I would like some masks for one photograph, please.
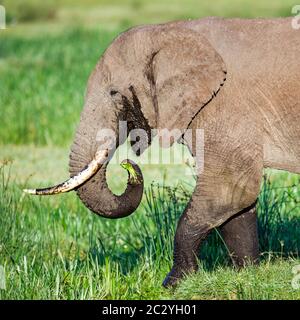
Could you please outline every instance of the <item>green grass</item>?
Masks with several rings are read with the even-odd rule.
[[[208,238],[203,247],[199,272],[181,283],[175,291],[163,289],[161,283],[172,264],[173,239],[176,223],[189,198],[190,192],[183,187],[171,188],[154,185],[148,186],[143,202],[134,215],[120,220],[107,220],[92,214],[81,204],[74,194],[70,194],[49,198],[24,196],[20,190],[22,186],[10,181],[9,165],[1,167],[0,206],[0,260],[5,269],[7,289],[0,291],[0,299],[182,299],[300,299],[300,291],[292,288],[291,281],[293,277],[292,268],[300,262],[298,255],[300,240],[298,234],[300,223],[299,212],[291,212],[292,205],[299,205],[300,193],[293,186],[282,189],[270,189],[266,179],[259,201],[259,223],[261,230],[261,265],[257,267],[250,267],[238,272],[231,266],[227,251],[218,232],[214,231]],[[268,230],[264,229],[266,215],[272,216]],[[289,196],[289,202],[283,202],[287,192]],[[269,206],[271,198],[273,206]]]
[[[191,175],[186,175],[186,165],[165,166],[161,165],[152,166],[142,165],[146,188],[141,206],[132,216],[119,220],[106,220],[90,213],[81,203],[73,193],[47,198],[24,196],[21,191],[22,187],[34,187],[56,182],[67,176],[69,147],[82,108],[85,88],[88,76],[104,50],[116,35],[133,25],[214,15],[227,17],[288,16],[295,1],[266,0],[260,1],[221,0],[208,3],[195,0],[168,0],[164,1],[112,0],[75,0],[13,1],[0,1],[5,4],[9,22],[7,30],[0,30],[0,109],[1,113],[0,140],[0,188],[0,265],[5,266],[6,280],[6,290],[0,290],[0,299],[183,299],[300,299],[300,291],[291,288],[292,268],[300,263],[299,254],[300,199],[299,176],[267,170],[268,179],[264,181],[258,204],[261,259],[261,264],[238,271],[231,266],[226,248],[217,230],[211,233],[201,251],[199,272],[183,281],[175,291],[162,289],[161,282],[171,267],[173,240],[176,223],[186,204],[195,183]],[[111,165],[108,171],[108,182],[113,191],[119,193],[124,189],[127,173],[118,165]],[[149,151],[158,155],[159,148],[155,142]],[[173,150],[177,155],[183,150],[177,145]],[[137,160],[131,153],[128,157]]]
[[[174,298],[185,299],[206,299],[213,300],[218,299],[227,300],[275,300],[294,299],[299,300],[300,296],[299,290],[292,289],[291,280],[293,277],[292,271],[292,266],[299,264],[299,259],[297,260],[291,258],[284,260],[264,260],[259,267],[249,267],[238,272],[232,268],[226,267],[218,267],[213,271],[209,273],[201,267],[198,273],[189,278],[178,288],[174,294]]]

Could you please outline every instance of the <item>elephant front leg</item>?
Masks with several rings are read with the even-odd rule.
[[[221,233],[228,249],[234,264],[238,267],[242,267],[248,264],[258,263],[259,257],[259,245],[258,236],[257,221],[256,208],[255,204],[250,207],[242,211],[225,222],[221,227]]]
[[[201,242],[206,236],[209,231],[207,227],[202,226],[198,226],[190,222],[186,213],[186,211],[181,217],[178,223],[174,243],[174,249],[173,266],[171,270],[163,282],[163,287],[169,287],[173,286],[181,279],[187,274],[193,272],[197,270],[198,266],[197,258]]]

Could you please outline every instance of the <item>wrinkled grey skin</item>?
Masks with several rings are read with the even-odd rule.
[[[164,282],[165,286],[173,285],[186,273],[197,269],[196,258],[201,242],[212,228],[221,227],[223,235],[237,265],[243,265],[248,261],[256,262],[258,258],[258,246],[255,207],[264,168],[269,167],[300,173],[300,30],[291,29],[291,19],[232,19],[206,18],[201,20],[176,22],[163,25],[144,26],[131,29],[115,39],[100,60],[89,80],[85,103],[70,155],[70,175],[78,173],[93,157],[100,142],[96,141],[97,130],[108,127],[118,133],[117,120],[129,120],[129,128],[145,128],[148,132],[152,128],[204,129],[204,170],[198,177],[194,193],[178,224],[174,246],[174,266]],[[105,179],[105,169],[102,168],[95,176],[77,190],[79,196],[86,206],[98,214],[112,218],[125,216],[137,209],[141,196],[141,187],[136,186],[120,197],[113,195],[108,188]],[[188,143],[191,151],[195,153],[196,145]],[[134,188],[140,188],[137,192],[138,197],[134,197]]]

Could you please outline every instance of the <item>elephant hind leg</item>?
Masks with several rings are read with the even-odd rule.
[[[259,250],[258,231],[257,226],[256,203],[253,204],[253,205],[243,210],[228,220],[220,227],[221,233],[233,262],[237,267],[242,267],[248,264],[253,264],[258,263],[259,259]]]

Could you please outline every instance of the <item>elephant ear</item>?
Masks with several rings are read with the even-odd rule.
[[[192,30],[179,28],[168,29],[160,34],[163,40],[159,49],[152,59],[152,74],[155,90],[155,101],[158,114],[158,129],[166,128],[170,130],[177,129],[184,131],[198,112],[209,102],[214,98],[226,79],[226,67],[222,58],[204,36]],[[174,137],[175,140],[180,137]]]

